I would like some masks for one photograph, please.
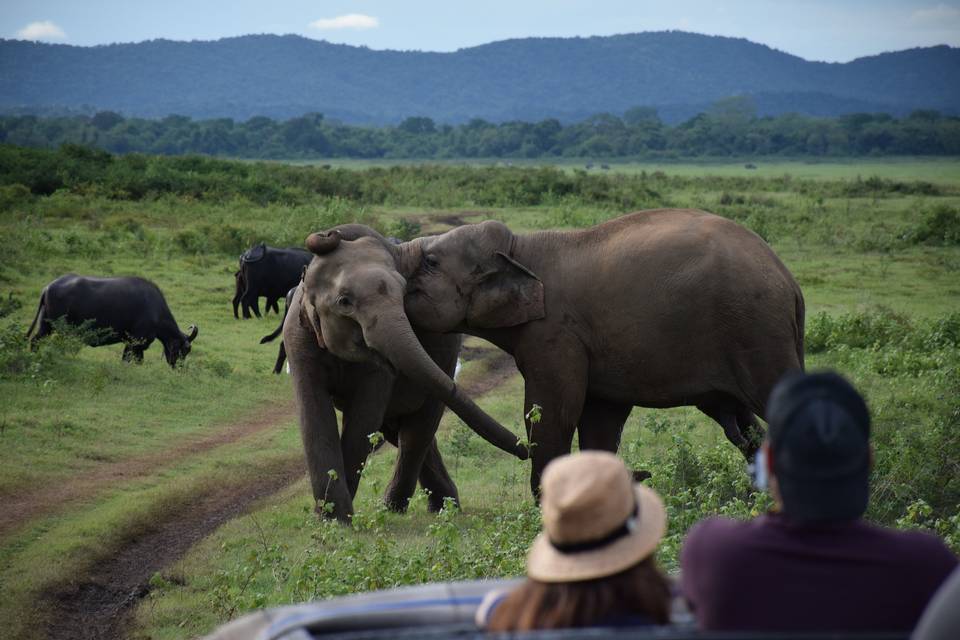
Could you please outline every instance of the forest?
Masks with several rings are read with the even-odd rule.
[[[366,159],[549,159],[670,158],[783,156],[788,157],[845,157],[895,155],[960,155],[960,118],[932,110],[916,110],[901,119],[882,113],[857,113],[835,117],[818,117],[795,114],[759,117],[752,98],[740,96],[717,101],[704,112],[673,126],[663,122],[653,107],[634,107],[619,115],[603,113],[566,125],[554,118],[534,122],[512,121],[499,124],[476,118],[459,125],[439,124],[429,117],[411,116],[394,126],[373,127],[345,124],[316,112],[281,121],[260,115],[241,122],[228,118],[197,120],[176,114],[160,119],[127,118],[111,110],[89,115],[52,116],[20,115],[0,116],[0,143],[32,147],[58,147],[65,144],[88,146],[119,154],[136,153],[169,155],[202,154],[236,158],[279,159],[355,158]]]

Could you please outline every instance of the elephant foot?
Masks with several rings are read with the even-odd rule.
[[[337,520],[340,524],[351,525],[352,512],[347,512],[341,509],[336,509],[336,505],[332,502],[317,501],[314,507],[314,512],[321,520]]]
[[[397,496],[388,491],[383,498],[383,503],[389,511],[396,513],[406,513],[409,504],[410,496]]]
[[[652,473],[647,470],[631,470],[632,476],[634,482],[637,483],[641,482],[652,477]]]
[[[430,493],[428,496],[428,510],[432,513],[438,513],[445,508],[448,508],[451,504],[455,509],[460,510],[461,508],[458,497],[449,495],[442,495],[438,493]]]

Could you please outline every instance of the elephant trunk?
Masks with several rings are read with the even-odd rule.
[[[528,458],[528,450],[518,440],[517,436],[505,428],[474,403],[436,364],[425,351],[413,331],[405,314],[401,313],[393,322],[380,321],[381,331],[364,330],[364,338],[368,345],[387,358],[397,371],[407,376],[442,401],[482,438],[498,448],[523,460]]]

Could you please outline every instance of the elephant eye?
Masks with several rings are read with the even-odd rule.
[[[353,302],[346,296],[339,296],[336,301],[337,305],[342,308],[350,308],[353,306]]]
[[[428,268],[436,268],[439,264],[439,262],[435,255],[430,254],[424,255],[424,262]]]

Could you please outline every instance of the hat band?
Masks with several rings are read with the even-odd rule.
[[[638,505],[635,503],[631,513],[625,521],[617,528],[610,533],[600,538],[582,542],[568,543],[558,543],[551,539],[549,539],[550,544],[558,551],[565,554],[574,554],[594,550],[608,545],[621,538],[631,534],[637,527]]]

